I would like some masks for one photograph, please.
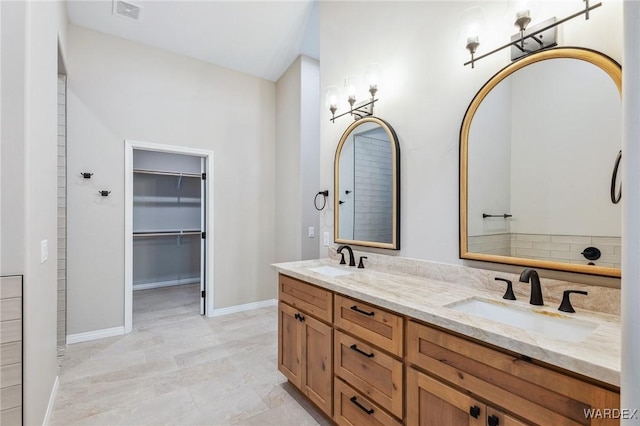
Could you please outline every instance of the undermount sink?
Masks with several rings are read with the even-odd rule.
[[[325,265],[321,266],[312,268],[307,268],[311,271],[325,275],[334,277],[351,274],[352,271],[340,268]]]
[[[445,306],[456,311],[466,313],[529,331],[554,339],[572,342],[578,342],[583,340],[597,327],[597,323],[580,319],[571,318],[567,316],[551,312],[531,310],[516,306],[509,306],[498,301],[489,301],[477,298],[473,298]]]

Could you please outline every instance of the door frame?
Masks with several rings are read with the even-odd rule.
[[[125,269],[124,290],[124,334],[132,332],[133,314],[133,150],[143,150],[204,157],[206,164],[206,185],[205,214],[206,228],[201,231],[206,232],[205,245],[205,289],[206,295],[205,299],[206,307],[205,312],[208,317],[213,316],[214,308],[214,247],[213,240],[214,232],[213,171],[214,155],[213,151],[186,147],[131,140],[125,140],[125,222],[124,239],[125,243],[124,258]]]

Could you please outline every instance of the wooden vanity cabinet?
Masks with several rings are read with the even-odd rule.
[[[514,426],[606,426],[619,425],[620,419],[586,417],[587,411],[606,412],[620,407],[619,389],[481,342],[436,327],[284,275],[279,275],[279,311],[278,368],[296,387],[339,425],[354,426]]]
[[[404,317],[370,304],[336,294],[334,298],[335,315],[334,324],[334,369],[337,383],[344,380],[345,386],[339,387],[344,396],[335,397],[336,410],[334,420],[340,424],[355,424],[344,420],[350,417],[343,414],[346,404],[347,413],[362,415],[363,410],[356,402],[351,403],[351,398],[367,398],[365,406],[379,414],[378,419],[385,419],[382,424],[401,424],[404,412],[404,364],[402,359],[404,344],[403,336]],[[355,423],[364,425],[369,423]]]
[[[278,368],[288,379],[295,386],[299,389],[327,415],[332,417],[333,389],[332,348],[333,336],[332,326],[320,320],[332,315],[332,293],[325,290],[280,274],[279,279],[279,291],[278,328],[279,332],[278,347]]]
[[[407,368],[407,425],[434,426],[452,425],[450,426],[527,426],[527,424],[477,400],[467,393],[458,390],[413,368]]]
[[[410,365],[407,373],[408,425],[430,425],[430,416],[433,411],[428,404],[440,404],[453,415],[462,417],[475,404],[482,408],[482,404],[472,402],[477,400],[486,402],[487,426],[492,415],[503,420],[497,425],[520,424],[566,426],[589,425],[619,425],[619,419],[590,419],[584,414],[591,409],[619,408],[620,401],[618,392],[587,380],[532,361],[526,357],[493,348],[421,323],[409,321],[407,328],[407,360]],[[475,419],[468,419],[470,424],[474,424]]]

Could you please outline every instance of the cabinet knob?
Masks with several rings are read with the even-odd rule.
[[[499,426],[499,417],[495,416],[496,415],[492,415],[488,417],[487,422],[488,426]]]
[[[479,407],[474,405],[475,406],[471,406],[469,410],[469,414],[473,417],[477,419],[479,417],[480,413],[480,409]]]

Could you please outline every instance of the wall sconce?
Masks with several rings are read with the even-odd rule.
[[[352,115],[357,120],[364,117],[373,115],[374,105],[378,99],[375,98],[381,78],[381,72],[379,64],[369,64],[365,70],[364,81],[370,94],[370,99],[359,104],[356,104],[358,90],[360,87],[359,77],[355,76],[349,76],[345,78],[344,90],[350,107],[349,111],[336,116],[335,114],[338,109],[337,105],[339,96],[339,91],[337,86],[330,86],[326,89],[325,96],[325,105],[328,107],[332,114],[330,121],[334,122],[338,118],[348,114]]]
[[[585,4],[584,9],[557,21],[553,18],[534,28],[530,28],[529,25],[533,18],[531,9],[526,1],[517,2],[515,7],[511,6],[510,8],[515,14],[513,24],[519,29],[520,35],[512,37],[512,41],[476,58],[474,55],[479,45],[479,39],[473,39],[473,36],[467,36],[465,46],[471,55],[471,60],[464,63],[464,66],[471,64],[473,69],[475,62],[502,50],[509,47],[514,47],[521,52],[518,54],[512,53],[512,61],[536,51],[552,47],[556,45],[555,38],[555,28],[561,24],[582,15],[585,15],[585,20],[589,20],[589,12],[601,6],[601,2],[590,7],[589,0],[583,0]],[[461,33],[469,34],[469,30],[466,30],[464,26],[469,27],[473,17],[472,8],[465,12],[461,19]],[[527,44],[527,40],[534,42]],[[550,32],[553,28],[554,32]]]

